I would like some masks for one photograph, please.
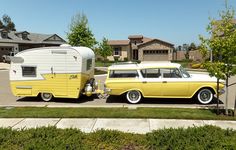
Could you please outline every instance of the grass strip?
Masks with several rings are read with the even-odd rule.
[[[95,75],[107,74],[107,71],[106,71],[95,69],[94,72]]]
[[[135,109],[121,108],[58,108],[36,107],[12,107],[11,109],[2,107],[0,110],[0,118],[149,118],[172,119],[192,119],[203,120],[201,119],[208,120],[236,120],[236,117],[233,117],[221,115],[216,115],[215,110],[201,109],[190,109],[184,108],[186,109],[176,108],[139,108]]]

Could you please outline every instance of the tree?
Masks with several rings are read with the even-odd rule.
[[[91,48],[93,48],[96,43],[97,45],[97,43],[92,32],[89,28],[88,24],[88,20],[85,14],[81,13],[83,14],[78,14],[73,17],[72,18],[69,30],[69,32],[67,33],[67,37],[69,41],[69,44],[73,46],[85,46]]]
[[[2,17],[2,20],[0,20],[0,27],[1,29],[5,29],[9,31],[16,31],[15,26],[15,25],[12,21],[10,17],[8,15],[4,14]]]
[[[232,8],[228,8],[227,3],[226,6],[226,10],[220,12],[219,16],[222,18],[218,21],[213,19],[211,19],[209,24],[207,28],[207,32],[211,34],[211,38],[205,38],[202,36],[200,36],[201,45],[201,49],[200,50],[204,58],[205,58],[206,60],[208,51],[211,50],[214,58],[212,62],[208,61],[207,60],[204,64],[205,68],[206,68],[211,76],[216,76],[218,80],[222,79],[226,80],[226,107],[225,112],[227,116],[228,112],[228,89],[229,85],[228,81],[231,76],[236,74],[236,68],[232,65],[236,64],[236,27],[234,23],[233,24],[234,15],[234,11]]]
[[[2,21],[0,19],[0,29],[2,29],[4,27]]]
[[[113,51],[112,47],[108,44],[108,39],[107,39],[104,37],[102,41],[99,45],[98,52],[99,55],[103,57],[103,60],[105,64],[105,60],[107,57],[108,56],[112,55]]]
[[[187,44],[183,44],[182,49],[187,52],[185,54],[185,59],[188,60],[189,58],[189,45]]]
[[[195,44],[195,43],[192,42],[188,48],[189,51],[194,50],[198,49],[197,48]]]

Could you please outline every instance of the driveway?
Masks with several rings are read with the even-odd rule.
[[[100,99],[95,95],[91,97],[89,97],[83,96],[78,99],[54,99],[53,101],[49,102],[45,102],[43,101],[39,98],[26,98],[22,97],[20,98],[13,96],[10,90],[8,70],[0,70],[0,106],[26,106],[43,107],[47,106],[48,107],[128,107],[132,108],[141,107],[163,107],[186,108],[192,108],[211,107],[216,105],[215,102],[213,104],[205,105],[201,105],[190,99],[159,99],[153,98],[155,99],[146,98],[139,104],[134,105],[130,104],[127,103],[125,97],[121,96],[111,96],[106,99]],[[229,108],[233,108],[235,99],[236,85],[235,85],[231,87],[230,86],[229,97]],[[104,75],[100,75],[95,77],[97,82],[99,80],[102,82],[100,83],[104,83],[106,76]],[[223,94],[220,98],[221,102],[220,106],[224,106],[225,101],[225,97]],[[231,83],[236,80],[236,76],[235,76],[230,79],[230,83]]]

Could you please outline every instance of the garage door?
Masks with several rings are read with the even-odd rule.
[[[169,60],[168,57],[169,59],[168,54],[168,50],[144,50],[143,53],[143,60],[146,61],[167,61]]]

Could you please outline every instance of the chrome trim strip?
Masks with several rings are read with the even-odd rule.
[[[16,89],[32,89],[32,86],[16,86]]]

